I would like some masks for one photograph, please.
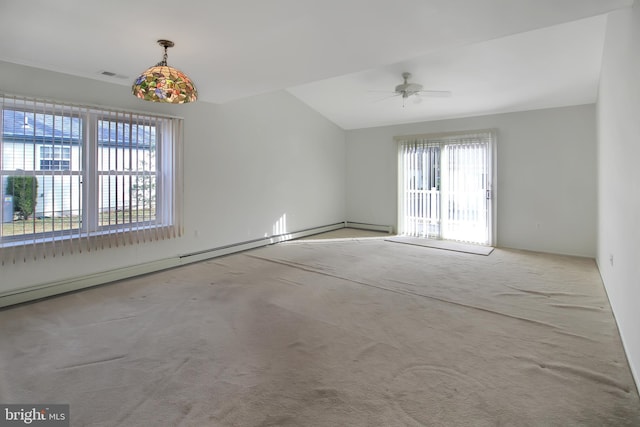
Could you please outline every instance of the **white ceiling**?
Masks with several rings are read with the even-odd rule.
[[[634,0],[213,0],[119,0],[99,1],[73,0],[0,0],[0,60],[127,85],[143,70],[161,60],[162,51],[155,41],[164,37],[177,43],[169,52],[169,64],[184,70],[195,82],[202,102],[222,103],[272,91],[285,89],[345,129],[594,102],[596,97],[607,11],[630,6]],[[400,82],[402,71],[412,72],[414,81],[430,89],[453,91],[451,98],[426,98],[420,105],[394,98],[379,101]],[[103,70],[118,74],[113,77],[102,76]]]

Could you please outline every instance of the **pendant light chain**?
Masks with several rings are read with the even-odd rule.
[[[164,53],[162,61],[157,65],[167,66],[167,61],[168,55],[167,51],[168,47],[167,45],[164,45]]]

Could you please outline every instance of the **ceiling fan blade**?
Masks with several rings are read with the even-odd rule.
[[[388,99],[394,98],[400,96],[400,94],[394,94],[377,100],[375,101],[372,102],[375,103],[376,103],[384,101]]]
[[[452,95],[451,91],[447,91],[427,90],[423,90],[418,93],[422,96],[431,97],[451,97]]]

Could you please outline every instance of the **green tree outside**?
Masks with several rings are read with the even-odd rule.
[[[14,212],[18,214],[19,219],[26,220],[35,213],[38,191],[38,182],[36,177],[28,176],[8,176],[7,181],[6,190],[5,194],[13,196]]]

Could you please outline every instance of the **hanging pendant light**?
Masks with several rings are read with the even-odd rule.
[[[179,104],[196,101],[197,97],[197,91],[192,81],[181,71],[167,65],[167,49],[174,46],[174,42],[167,40],[158,40],[158,44],[164,47],[164,53],[162,61],[142,73],[135,81],[132,87],[132,92],[134,96],[147,101]]]

